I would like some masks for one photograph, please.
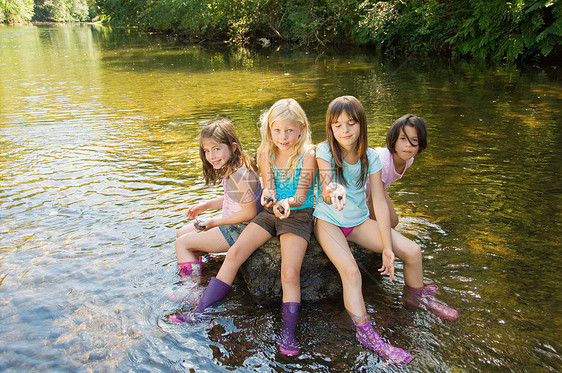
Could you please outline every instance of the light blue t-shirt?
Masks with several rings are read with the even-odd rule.
[[[347,228],[356,226],[362,223],[369,218],[369,211],[366,204],[365,185],[357,186],[357,182],[360,178],[361,166],[361,162],[351,165],[343,160],[343,175],[347,185],[336,179],[335,164],[328,143],[320,143],[316,149],[316,157],[331,163],[333,169],[332,174],[332,181],[342,184],[345,188],[347,193],[346,198],[346,203],[342,211],[338,211],[331,205],[326,204],[321,197],[321,184],[318,185],[317,203],[313,215],[318,218],[331,223],[337,226]],[[368,164],[368,174],[371,175],[381,170],[381,163],[378,155],[374,149],[368,148],[367,152]]]
[[[298,161],[293,177],[285,178],[285,175],[281,173],[274,163],[272,164],[276,191],[277,201],[294,196],[297,190],[302,168],[303,161],[307,153],[305,153]],[[307,194],[305,202],[300,207],[291,207],[291,210],[297,210],[307,208],[312,208],[314,205],[314,179]]]

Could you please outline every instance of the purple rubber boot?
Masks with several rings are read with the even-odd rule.
[[[458,311],[443,304],[437,301],[434,296],[426,293],[423,288],[413,288],[406,285],[404,287],[404,295],[405,303],[410,306],[424,309],[443,319],[454,321],[458,318]]]
[[[226,297],[227,294],[231,291],[232,287],[220,280],[214,277],[212,277],[207,288],[206,288],[196,309],[194,312],[203,312],[207,308],[217,303]]]
[[[189,321],[196,321],[198,317],[197,314],[203,312],[206,308],[215,304],[222,300],[229,293],[232,288],[231,286],[214,277],[212,277],[207,288],[203,293],[196,309],[192,312],[174,315],[169,316],[169,320],[176,323],[183,323]]]
[[[380,337],[373,329],[368,319],[365,325],[359,325],[353,320],[357,330],[356,336],[363,346],[377,353],[378,355],[394,364],[408,364],[413,359],[410,353],[404,350],[386,343],[382,341]]]
[[[280,354],[290,356],[294,356],[299,353],[300,349],[295,337],[295,332],[297,324],[299,311],[300,311],[301,304],[296,302],[287,302],[282,304],[282,317],[283,321],[281,335],[278,341]]]
[[[179,314],[177,315],[170,315],[168,319],[173,322],[178,323],[183,323],[187,321],[187,316],[183,314]]]

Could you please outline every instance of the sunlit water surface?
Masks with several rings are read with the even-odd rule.
[[[412,60],[386,64],[364,53],[252,51],[179,45],[155,36],[92,25],[0,26],[0,371],[306,371],[415,371],[438,372],[510,371],[562,371],[561,260],[561,129],[562,90],[560,69],[547,67],[524,70],[479,68],[468,64],[446,65]],[[429,145],[402,179],[389,189],[402,220],[397,229],[423,246],[426,279],[441,286],[440,299],[459,310],[460,320],[446,323],[425,312],[405,309],[400,302],[403,279],[400,272],[394,284],[380,279],[375,268],[364,276],[364,293],[371,319],[385,339],[410,351],[416,357],[407,368],[390,366],[355,342],[354,331],[340,299],[303,305],[298,331],[303,353],[296,359],[279,356],[275,342],[280,328],[280,304],[256,305],[241,281],[215,314],[192,326],[169,323],[167,316],[183,306],[163,294],[179,284],[173,246],[176,229],[187,222],[183,213],[190,204],[219,195],[220,189],[203,187],[196,137],[203,123],[219,115],[233,119],[246,150],[253,154],[259,145],[258,116],[276,100],[287,96],[297,99],[308,113],[315,143],[324,140],[324,113],[330,100],[345,93],[357,96],[368,111],[370,145],[383,146],[386,130],[395,119],[409,111],[425,117],[428,123]],[[205,258],[203,283],[218,271],[222,256]]]

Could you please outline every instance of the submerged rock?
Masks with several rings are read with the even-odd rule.
[[[280,274],[281,266],[281,260],[280,243],[278,237],[273,237],[252,254],[242,266],[240,272],[250,292],[259,304],[281,301],[282,291]],[[313,235],[303,261],[301,272],[301,295],[302,301],[316,301],[341,295],[343,291],[339,274],[324,252]],[[360,269],[372,272],[380,267],[381,259],[379,254],[373,253],[350,242],[350,247]]]

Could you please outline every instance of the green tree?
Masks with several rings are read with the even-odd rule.
[[[17,23],[26,22],[30,21],[33,15],[34,5],[33,0],[0,0],[0,22],[9,23]]]
[[[35,14],[32,20],[39,21],[51,21],[58,22],[81,21],[88,21],[92,19],[92,13],[89,6],[94,5],[94,1],[82,0],[35,0]]]
[[[142,29],[177,34],[192,40],[228,40],[236,44],[243,44],[262,37],[300,45],[353,44],[372,47],[388,56],[400,56],[406,54],[429,55],[465,56],[495,61],[512,61],[547,56],[562,45],[562,1],[546,0],[389,0],[381,1],[353,0],[90,0],[96,2],[105,19],[116,23],[137,25]],[[74,3],[86,0],[35,0],[41,4]],[[62,20],[72,18],[67,11],[52,19]]]
[[[528,1],[480,0],[469,0],[471,12],[460,24],[457,33],[448,40],[450,44],[455,46],[455,53],[462,55],[468,55],[483,59],[490,59],[494,61],[508,60],[513,61],[519,58],[531,57],[537,55],[548,56],[555,47],[562,45],[562,2],[551,0]]]

